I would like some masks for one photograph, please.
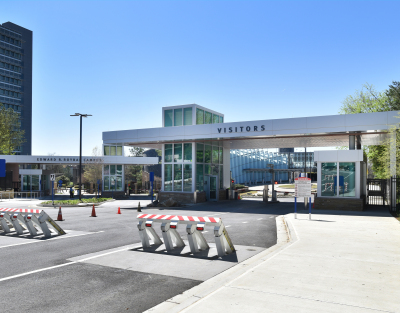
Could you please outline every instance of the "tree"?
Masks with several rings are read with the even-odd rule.
[[[24,138],[25,132],[21,129],[20,114],[10,108],[6,109],[0,102],[0,154],[4,154],[8,155],[15,154],[15,151],[19,150],[21,145],[25,142]]]
[[[130,182],[131,181],[136,181],[137,183],[141,183],[142,181],[142,174],[143,166],[141,165],[126,165],[125,168],[125,177],[126,181]],[[134,147],[129,149],[130,155],[132,157],[139,157],[143,156],[144,148],[138,147]]]
[[[389,85],[389,89],[385,92],[388,99],[389,107],[390,105],[391,110],[400,110],[400,82],[396,81],[394,81],[393,80],[392,85]]]
[[[93,148],[92,152],[92,156],[96,156],[95,157],[91,163],[86,163],[84,166],[84,174],[83,174],[85,181],[86,182],[95,184],[96,192],[97,194],[98,187],[98,183],[97,185],[98,180],[102,181],[102,172],[103,164],[104,162],[102,158],[100,158],[101,154],[101,151],[97,146]]]
[[[357,90],[354,95],[350,95],[343,101],[343,105],[340,109],[339,113],[342,114],[367,113],[400,110],[400,100],[399,95],[400,87],[398,82],[393,82],[393,85],[389,86],[388,90],[381,92],[376,91],[373,86],[374,85],[365,84],[360,91]],[[373,146],[365,146],[364,151],[367,156],[369,164],[376,178],[380,178],[384,179],[389,177],[389,140],[384,143],[385,144]]]

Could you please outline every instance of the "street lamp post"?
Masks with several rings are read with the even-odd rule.
[[[81,187],[82,169],[82,117],[84,117],[93,116],[89,114],[84,114],[76,113],[73,115],[69,115],[72,116],[80,116],[80,144],[79,163],[79,200],[81,200]]]

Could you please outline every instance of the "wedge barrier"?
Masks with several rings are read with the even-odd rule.
[[[0,222],[1,230],[5,233],[10,233],[14,231],[19,235],[23,235],[25,230],[28,230],[32,236],[36,236],[41,233],[47,238],[51,236],[51,230],[59,235],[63,235],[67,233],[43,210],[32,209],[28,209],[0,208]]]
[[[185,244],[177,230],[179,224],[183,224],[186,225],[186,231],[191,252],[194,253],[210,248],[202,233],[206,226],[214,226],[214,233],[218,256],[222,257],[235,251],[235,249],[221,218],[188,216],[168,215],[140,214],[137,216],[138,220],[138,224],[139,234],[144,248],[151,247],[151,239],[154,245],[161,245],[162,241],[153,228],[154,223],[161,223],[161,229],[162,235],[166,249],[170,253],[174,248],[184,247]]]

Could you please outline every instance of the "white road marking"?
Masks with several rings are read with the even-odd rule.
[[[244,223],[249,223],[247,221],[245,222],[241,222]]]
[[[262,220],[264,218],[260,218],[257,220]]]
[[[201,233],[207,233],[209,231],[204,231]]]
[[[78,263],[87,261],[88,260],[103,256],[118,252],[129,250],[131,248],[126,248],[122,249],[106,253],[86,258],[78,261],[74,261],[67,263],[49,267],[36,270],[19,274],[3,278],[0,279],[0,282],[13,279],[16,278],[21,277],[40,272],[53,269],[62,267]]]
[[[269,218],[274,218],[274,216],[270,216]]]
[[[30,239],[28,238],[26,239],[30,241],[20,243],[3,246],[0,246],[0,249],[10,247],[23,245],[41,242],[45,242],[53,240],[65,239],[75,237],[93,234],[105,232],[103,231],[99,231],[97,232],[93,232],[82,234],[73,235],[69,236],[60,236],[54,237],[46,240]],[[12,238],[11,236],[10,238]]]
[[[227,226],[224,227],[227,228],[231,226],[232,225],[229,225]]]

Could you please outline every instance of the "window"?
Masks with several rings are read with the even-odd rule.
[[[190,143],[185,143],[184,146],[184,162],[192,162],[192,144]]]
[[[212,148],[212,163],[217,164],[219,163],[219,151],[218,147],[214,146]]]
[[[182,191],[182,164],[175,164],[174,167],[174,178],[173,191]]]
[[[164,167],[164,190],[167,191],[172,191],[172,164],[165,164]]]
[[[122,146],[117,146],[117,156],[122,156]]]
[[[184,184],[183,191],[190,192],[192,191],[192,164],[185,164],[184,167]]]
[[[109,165],[105,165],[104,168],[104,175],[110,175],[110,172]]]
[[[184,108],[184,125],[192,125],[192,108]]]
[[[196,164],[196,190],[200,191],[204,191],[204,175],[203,173],[204,169],[204,165],[202,164]]]
[[[205,114],[205,122],[203,123],[208,124],[212,124],[212,113],[206,111]]]
[[[223,164],[223,149],[221,146],[219,149],[219,163],[222,164]]]
[[[211,170],[211,165],[207,164],[205,166],[205,170],[204,174],[207,175],[211,175],[212,171]]]
[[[337,164],[336,162],[333,162],[329,163],[321,163],[321,196],[330,196],[332,197],[338,195],[335,191],[334,180],[336,179],[337,173]]]
[[[165,110],[164,113],[164,127],[172,127],[173,123],[173,110]]]
[[[123,189],[123,179],[122,181],[123,174],[123,170],[122,165],[104,165],[103,169],[104,183],[103,190],[106,191],[122,191]]]
[[[224,166],[220,165],[220,169],[219,173],[220,177],[219,175],[220,181],[220,189],[223,189],[224,188],[223,183],[223,167]]]
[[[221,115],[220,118],[220,123],[221,123],[225,122],[223,121],[224,119]]]
[[[116,146],[110,146],[110,154],[111,156],[115,156],[116,154]]]
[[[165,144],[164,163],[165,162],[172,162],[172,153],[173,153],[172,151],[173,147],[172,146],[174,145],[170,144]]]
[[[204,124],[204,110],[198,109],[196,109],[196,123],[197,125],[202,124]]]
[[[116,175],[122,175],[122,165],[117,165],[116,168]]]
[[[213,124],[215,124],[219,123],[219,115],[213,114]]]
[[[174,144],[174,162],[182,162],[182,144]]]
[[[339,196],[344,197],[355,197],[355,163],[353,162],[343,162],[339,163]]]
[[[183,122],[182,124],[182,117],[183,119],[182,113],[182,109],[175,109],[174,112],[174,126],[182,126]]]
[[[110,165],[110,175],[115,175],[116,173],[116,166],[114,165]]]
[[[201,163],[205,162],[204,161],[204,146],[203,144],[197,143],[196,146],[196,162]]]
[[[212,155],[211,150],[212,146],[208,145],[205,145],[205,158],[204,162],[207,163],[211,163],[211,153]]]

